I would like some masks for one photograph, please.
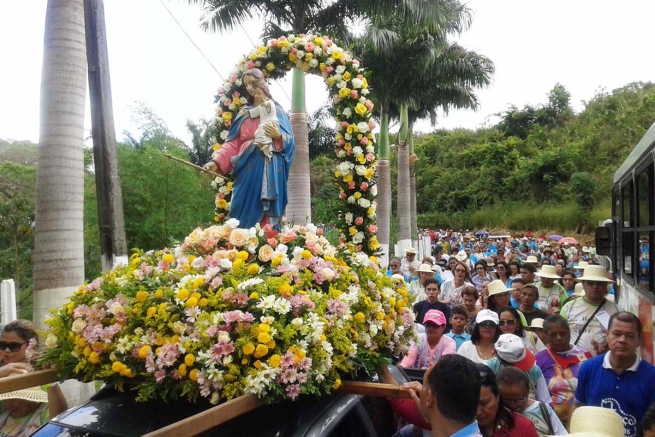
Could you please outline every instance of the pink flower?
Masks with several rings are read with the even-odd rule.
[[[287,386],[286,391],[287,397],[292,400],[296,399],[300,394],[300,385],[298,384],[295,384]]]
[[[160,369],[155,372],[155,378],[156,382],[160,382],[164,379],[166,375],[166,371],[164,369]]]
[[[267,242],[271,247],[275,248],[277,245],[278,244],[276,239],[274,238],[269,238],[268,240],[267,238]]]
[[[334,72],[334,68],[331,66],[327,66],[325,69],[325,70],[328,74],[332,72],[333,70]]]
[[[343,121],[341,127],[347,129],[349,125],[350,124],[346,121]]]
[[[373,102],[372,101],[367,99],[364,103],[364,105],[368,108],[366,109],[372,110],[374,106]]]
[[[356,184],[355,183],[354,181],[350,181],[349,183],[348,181],[348,188],[351,190],[355,189]]]
[[[344,139],[340,139],[338,142],[338,144],[341,148],[342,147],[345,145],[345,141]]]
[[[363,246],[361,245],[357,245],[356,247],[356,251],[359,252],[363,250]]]
[[[305,244],[306,248],[312,252],[314,252],[316,249],[316,244],[317,244],[316,240],[307,240]]]
[[[378,227],[376,225],[372,224],[371,223],[368,227],[368,230],[370,234],[376,234],[378,231]]]
[[[308,42],[304,47],[305,51],[310,53],[313,52],[315,47],[313,43],[312,42]]]
[[[375,156],[373,153],[367,153],[365,156],[367,161],[370,162],[372,162],[374,160]]]
[[[279,39],[279,41],[285,41],[288,39],[284,36],[280,36]]]
[[[362,182],[362,185],[361,183],[360,188],[362,191],[366,191],[368,188],[369,184],[366,182]]]
[[[356,226],[359,226],[363,224],[363,218],[361,216],[356,218],[354,223],[355,223]]]
[[[235,75],[231,75],[229,79],[231,83],[235,83],[237,81],[237,77]]]
[[[297,55],[298,49],[294,47],[291,51],[291,53],[295,55],[296,53]]]
[[[341,193],[340,191],[339,197],[342,198],[342,199],[347,197],[346,193],[342,191]]]
[[[295,240],[296,236],[295,232],[292,230],[286,230],[280,237],[280,242],[284,244],[285,244],[294,240]]]
[[[352,89],[350,93],[352,99],[356,99],[358,98],[358,94],[357,90],[353,89]]]
[[[347,156],[351,156],[352,154],[352,149],[346,151]]]
[[[369,126],[369,130],[373,131],[376,127],[377,126],[375,122],[372,120],[370,120],[368,124]]]
[[[228,107],[232,104],[232,100],[228,99],[224,102],[224,104],[227,108]]]
[[[270,42],[272,48],[276,48],[278,45],[278,40],[274,39],[273,38]]]
[[[239,98],[240,97],[240,93],[238,91],[234,91],[232,95],[233,99]]]
[[[222,87],[221,86],[218,90],[218,94],[223,94],[225,93],[225,89]]]
[[[362,137],[362,140],[361,138],[360,142],[362,145],[367,145],[369,142],[368,138],[366,137]]]
[[[250,69],[254,68],[255,67],[255,63],[251,60],[248,60],[246,64],[247,68]]]
[[[358,60],[357,59],[353,59],[352,61],[352,65],[356,68],[359,68],[360,64]]]

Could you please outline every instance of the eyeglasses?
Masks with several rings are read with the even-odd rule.
[[[480,266],[475,268],[477,269],[475,270],[484,270],[484,267]]]
[[[520,408],[526,403],[527,399],[528,398],[514,399],[509,399],[503,398],[503,402],[509,406],[509,405],[513,405]]]
[[[10,342],[0,341],[0,350],[4,352],[7,348],[8,349],[12,352],[17,352],[21,349],[22,345],[26,344],[28,342]]]
[[[462,269],[455,269],[454,271],[457,273],[465,273],[463,274],[467,273],[467,271]]]
[[[516,321],[514,320],[500,320],[499,322],[499,326],[512,326],[516,324]]]

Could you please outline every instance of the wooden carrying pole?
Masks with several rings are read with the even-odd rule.
[[[254,395],[248,394],[219,405],[150,433],[144,435],[144,437],[191,437],[228,421],[262,406],[263,402]],[[411,399],[409,391],[398,385],[351,381],[344,381],[342,386],[333,393],[340,394],[355,394],[360,395]]]
[[[16,375],[0,378],[0,393],[4,393],[33,387],[56,382],[59,380],[54,369],[48,369],[46,370],[40,370],[20,375]]]
[[[193,168],[197,170],[208,174],[212,176],[217,177],[229,182],[230,180],[227,176],[220,175],[205,168],[179,158],[173,156],[169,154],[165,154],[166,157],[172,160],[183,164]]]

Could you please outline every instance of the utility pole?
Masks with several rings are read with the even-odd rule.
[[[89,88],[90,96],[96,184],[102,265],[104,271],[110,270],[117,261],[127,262],[127,249],[125,233],[122,192],[118,170],[118,162],[112,104],[111,90],[103,0],[84,0],[84,6]]]

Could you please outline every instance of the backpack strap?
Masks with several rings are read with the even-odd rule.
[[[539,405],[543,418],[546,423],[548,427],[548,435],[553,435],[554,431],[552,423],[549,412],[544,402],[543,401],[539,401]]]

